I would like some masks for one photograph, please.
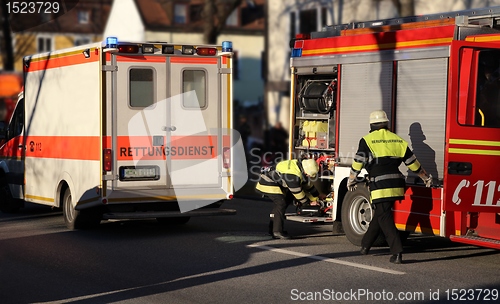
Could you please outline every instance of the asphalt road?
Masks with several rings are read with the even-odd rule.
[[[360,256],[358,247],[351,245],[344,236],[333,234],[330,225],[287,222],[285,227],[295,238],[291,240],[272,240],[267,234],[268,215],[272,205],[265,201],[236,199],[222,206],[237,209],[238,215],[232,216],[193,218],[185,225],[172,227],[159,224],[154,220],[104,222],[96,229],[85,231],[67,231],[61,213],[42,206],[30,205],[17,214],[0,214],[0,303],[284,303],[472,303],[496,303],[500,298],[500,251],[454,243],[442,238],[411,235],[405,245],[404,265],[389,264],[388,248],[374,248],[368,256]]]

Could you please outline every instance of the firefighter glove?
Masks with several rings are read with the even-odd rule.
[[[426,187],[431,187],[432,183],[432,175],[427,173],[425,169],[423,168],[421,168],[420,173],[419,171],[418,175],[423,181]]]
[[[432,175],[430,174],[428,175],[423,177],[422,179],[424,182],[426,187],[431,187],[432,185]]]
[[[347,187],[349,191],[353,191],[356,190],[357,186],[357,183],[355,179],[349,178],[347,183]]]

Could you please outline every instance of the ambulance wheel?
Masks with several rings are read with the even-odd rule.
[[[358,185],[357,189],[354,191],[348,191],[345,196],[342,205],[341,216],[343,229],[348,240],[354,245],[361,246],[361,241],[368,228],[369,224],[372,219],[374,210],[371,208],[370,199],[370,194],[368,188],[363,186]],[[381,233],[375,242],[373,246],[382,246],[386,243],[384,235]]]
[[[67,228],[71,230],[92,228],[96,226],[100,223],[101,219],[100,215],[96,213],[89,210],[80,211],[75,209],[72,203],[72,197],[71,192],[68,187],[64,192],[62,204],[64,220]]]
[[[156,218],[157,222],[164,225],[182,225],[187,223],[190,219],[191,218],[187,216],[185,217],[172,217],[160,218]]]
[[[4,177],[0,178],[0,210],[4,213],[13,213],[19,211],[19,209],[23,207],[23,201],[18,199],[14,199],[12,195],[8,184]]]

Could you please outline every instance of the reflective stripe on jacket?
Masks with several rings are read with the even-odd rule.
[[[298,160],[294,159],[295,160],[288,160],[282,161],[277,164],[275,169],[267,173],[261,175],[256,187],[257,190],[265,194],[280,194],[284,195],[284,191],[287,187],[299,203],[303,204],[308,203],[310,199],[304,190],[306,190],[312,196],[317,196],[318,192],[308,178],[303,175],[301,166]]]
[[[405,165],[411,170],[417,173],[421,170],[421,166],[413,153],[409,148],[407,142],[396,134],[386,129],[381,129],[370,132],[360,140],[358,150],[353,160],[351,168],[351,172],[357,175],[364,166],[369,173],[369,185],[372,203],[402,199],[404,196],[405,180],[403,175],[399,169],[400,164],[404,161]]]

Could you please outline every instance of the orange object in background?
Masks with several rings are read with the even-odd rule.
[[[18,95],[22,90],[23,82],[22,78],[20,74],[15,72],[5,72],[0,74],[0,121],[9,121],[16,104]]]
[[[16,74],[10,74],[12,73],[6,74],[0,73],[0,97],[5,97],[16,96],[17,98],[17,94],[21,91],[22,85],[22,79],[20,75]]]

